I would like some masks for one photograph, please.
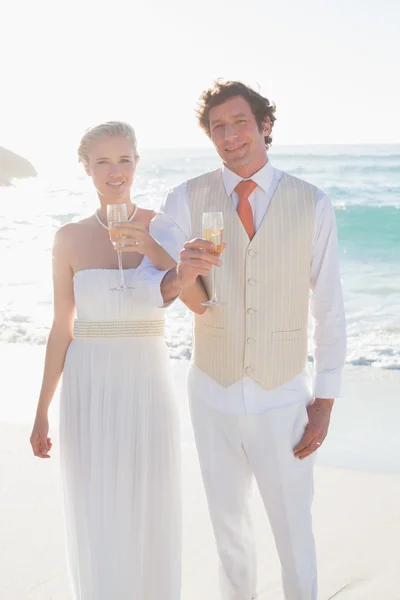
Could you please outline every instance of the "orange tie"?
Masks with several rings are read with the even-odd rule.
[[[238,215],[251,241],[254,236],[255,232],[253,212],[248,198],[258,185],[253,180],[241,180],[235,188],[238,194],[239,200],[237,210]]]

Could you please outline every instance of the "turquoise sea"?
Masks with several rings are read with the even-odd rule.
[[[316,185],[328,193],[335,207],[338,227],[341,267],[348,328],[348,363],[387,369],[400,369],[400,145],[383,146],[320,146],[276,147],[271,150],[270,159],[274,165]],[[54,232],[60,225],[93,212],[97,202],[90,183],[78,167],[64,171],[39,170],[38,178],[15,182],[14,187],[0,188],[0,343],[45,345],[52,316],[51,263],[50,252]],[[157,208],[170,187],[188,178],[218,166],[218,158],[211,149],[143,150],[134,191],[137,202],[143,206]],[[189,358],[191,345],[191,317],[182,304],[177,303],[168,310],[167,340],[173,358]]]

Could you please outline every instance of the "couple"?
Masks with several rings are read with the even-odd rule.
[[[248,506],[252,482],[255,476],[270,521],[279,554],[286,600],[317,600],[316,558],[311,519],[314,453],[327,434],[334,397],[338,395],[345,350],[345,329],[338,261],[334,211],[326,195],[315,187],[273,167],[267,157],[276,110],[266,98],[239,82],[218,82],[200,98],[198,122],[211,139],[223,162],[221,168],[181,184],[170,192],[158,216],[131,203],[130,190],[138,158],[134,131],[124,123],[107,123],[89,130],[82,139],[78,154],[99,195],[100,207],[96,215],[58,230],[53,253],[55,313],[47,349],[44,377],[31,442],[35,455],[47,459],[51,448],[47,411],[63,370],[60,435],[69,564],[76,600],[180,600],[181,528],[179,434],[163,333],[163,308],[179,297],[195,314],[194,353],[189,375],[189,399],[197,449],[220,561],[220,587],[222,600],[252,600],[257,598],[255,549]],[[210,211],[223,212],[226,246],[217,279],[217,293],[228,302],[225,307],[205,309],[202,303],[210,297],[210,268],[220,262],[211,243],[202,240],[202,213]],[[109,241],[106,217],[107,204],[127,203],[130,221],[123,225],[125,276],[134,291],[120,294],[111,290],[118,282],[115,253]],[[310,288],[314,331],[314,380],[312,384],[307,370],[308,305]]]

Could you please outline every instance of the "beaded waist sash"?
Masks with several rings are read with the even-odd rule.
[[[157,336],[164,336],[164,320],[144,321],[120,321],[98,322],[75,320],[74,325],[74,338],[79,339],[123,338]]]

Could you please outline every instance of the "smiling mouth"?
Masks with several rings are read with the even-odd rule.
[[[235,146],[230,148],[226,148],[225,151],[228,152],[232,152],[236,151],[245,147],[245,144],[239,144]]]
[[[122,181],[118,181],[120,182],[108,182],[107,185],[109,185],[113,187],[117,187],[123,185],[124,182]]]

